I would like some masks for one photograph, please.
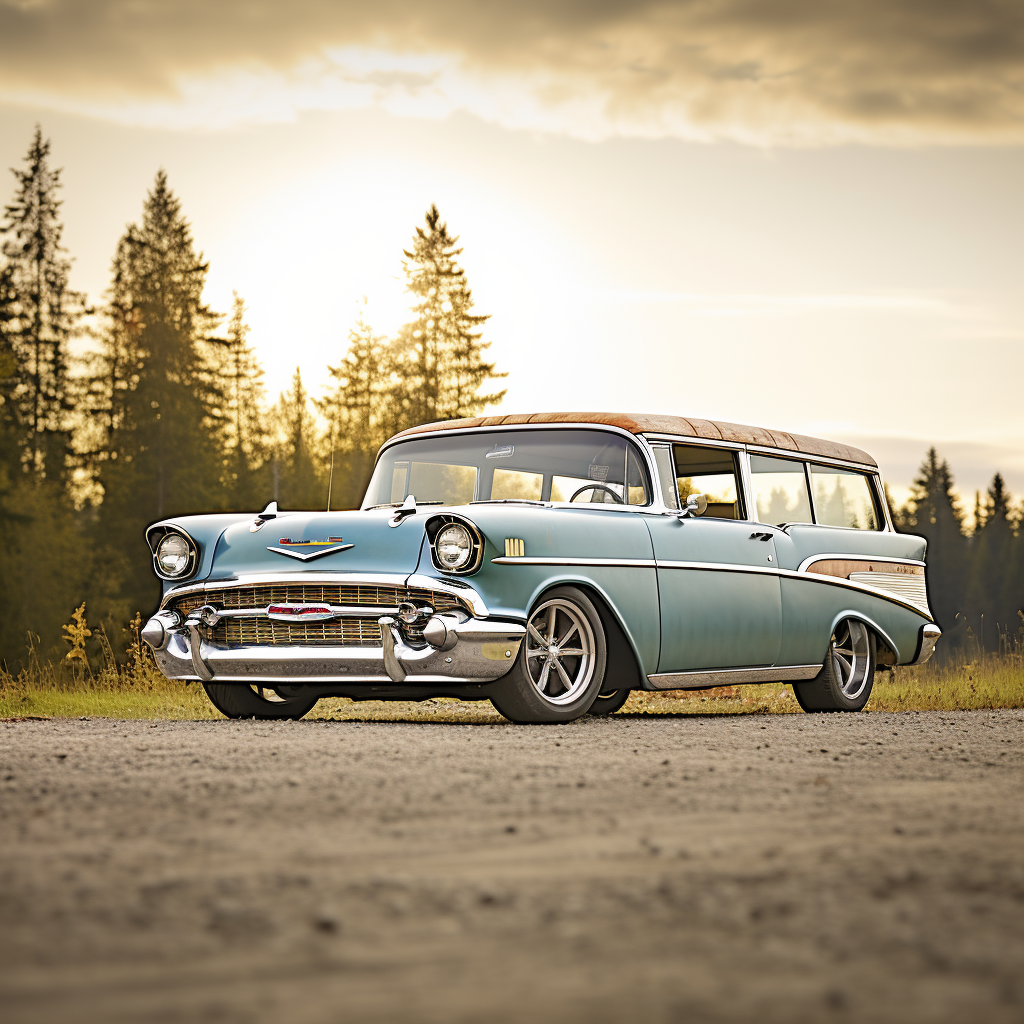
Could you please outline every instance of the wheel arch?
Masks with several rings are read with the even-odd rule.
[[[569,576],[564,576],[547,580],[536,589],[529,602],[527,609],[531,610],[552,590],[564,586],[572,586],[582,591],[594,604],[604,628],[607,647],[606,681],[601,692],[610,692],[623,689],[641,689],[646,678],[635,643],[627,627],[605,591],[592,581]],[[608,681],[612,679],[627,684],[608,687]]]
[[[899,663],[900,656],[898,647],[886,630],[881,627],[872,617],[856,609],[846,608],[835,615],[832,621],[829,636],[833,633],[840,622],[845,619],[853,619],[862,623],[870,630],[875,639],[876,647],[876,664],[888,667]]]

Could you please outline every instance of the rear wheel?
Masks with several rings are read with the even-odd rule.
[[[573,587],[559,587],[545,594],[529,616],[527,634],[512,670],[494,685],[490,695],[492,703],[503,716],[516,723],[557,723],[577,719],[591,709],[601,690],[606,666],[606,641],[603,625],[595,606],[583,592]]]
[[[317,697],[289,695],[283,686],[280,692],[276,689],[255,684],[214,683],[203,683],[206,693],[216,708],[229,718],[251,718],[266,720],[299,719],[309,712],[317,701]]]
[[[859,711],[865,706],[872,690],[876,662],[875,639],[867,626],[853,618],[840,621],[830,638],[829,645],[821,672],[811,681],[793,684],[794,693],[802,709],[807,712],[826,711]]]

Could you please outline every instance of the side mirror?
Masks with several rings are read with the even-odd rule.
[[[708,502],[706,495],[699,493],[689,495],[686,500],[680,514],[684,516],[698,516],[703,515],[707,508]]]

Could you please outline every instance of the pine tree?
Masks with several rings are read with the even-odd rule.
[[[333,462],[333,484],[330,488],[331,508],[353,507],[361,498],[372,471],[377,450],[399,428],[399,411],[395,392],[394,351],[384,336],[377,336],[361,314],[356,325],[350,332],[348,349],[338,367],[329,367],[329,373],[339,384],[320,404],[321,411],[330,423],[330,445]]]
[[[413,311],[416,318],[401,331],[400,340],[403,415],[404,425],[473,415],[502,399],[506,390],[480,395],[480,390],[488,380],[507,376],[495,372],[495,364],[484,361],[483,354],[490,344],[481,340],[480,328],[490,317],[472,313],[474,303],[465,273],[456,260],[463,250],[457,247],[458,237],[450,234],[435,205],[426,212],[426,227],[417,227],[412,249],[404,251],[407,288],[418,299]]]
[[[106,326],[91,385],[99,441],[91,454],[103,500],[99,510],[100,539],[116,550],[124,549],[125,537],[140,536],[146,525],[169,516],[216,509],[224,504],[221,480],[224,462],[225,398],[210,369],[215,358],[207,341],[218,320],[202,300],[208,266],[195,248],[190,227],[164,173],[160,171],[145,201],[141,223],[129,225],[118,244],[106,309]],[[143,595],[151,590],[148,567],[136,560],[124,571],[134,608],[143,606]]]
[[[985,650],[997,650],[1000,633],[1016,632],[1018,619],[1016,614],[1024,599],[1020,582],[1013,571],[1017,560],[1016,540],[1010,518],[1011,499],[1002,476],[997,471],[987,491],[986,499],[981,506],[981,521],[972,539],[970,571],[966,589],[966,604],[971,626]]]
[[[5,207],[3,254],[6,258],[7,322],[2,326],[18,364],[18,385],[11,397],[17,407],[24,468],[34,475],[63,483],[68,467],[71,431],[69,416],[73,407],[68,380],[68,344],[85,309],[84,295],[69,289],[70,261],[61,243],[63,226],[59,218],[60,171],[49,166],[50,145],[37,126],[22,170],[12,169],[17,185],[13,201]]]
[[[235,509],[253,508],[268,493],[263,471],[268,458],[268,440],[264,410],[265,392],[263,384],[264,371],[247,340],[249,328],[245,321],[246,306],[236,291],[233,295],[233,307],[226,338],[220,342],[213,370],[224,391],[225,439],[227,450],[225,487],[229,506]]]
[[[930,601],[933,613],[940,626],[948,633],[947,648],[961,642],[964,629],[964,588],[966,572],[966,542],[963,532],[963,516],[954,489],[954,480],[947,461],[941,459],[933,446],[928,452],[912,487],[910,503],[904,518],[905,530],[924,536],[928,542],[927,553]]]
[[[275,458],[275,484],[274,497],[286,508],[311,510],[323,508],[326,502],[327,486],[322,473],[322,439],[318,433],[309,397],[297,366],[291,388],[280,396],[271,418],[280,426]]]

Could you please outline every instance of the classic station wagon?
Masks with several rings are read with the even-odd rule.
[[[156,523],[146,531],[156,573],[165,581],[162,604],[142,632],[168,678],[200,681],[216,707],[230,717],[293,718],[306,714],[321,696],[405,700],[442,696],[489,701],[514,722],[556,722],[617,711],[632,690],[698,689],[744,683],[789,682],[805,711],[859,711],[869,698],[876,667],[921,663],[931,655],[940,634],[927,605],[923,538],[895,533],[876,464],[868,454],[844,445],[761,428],[669,416],[585,413],[502,416],[423,425],[394,436],[381,450],[361,511],[285,513],[272,504],[260,514],[191,516]]]

